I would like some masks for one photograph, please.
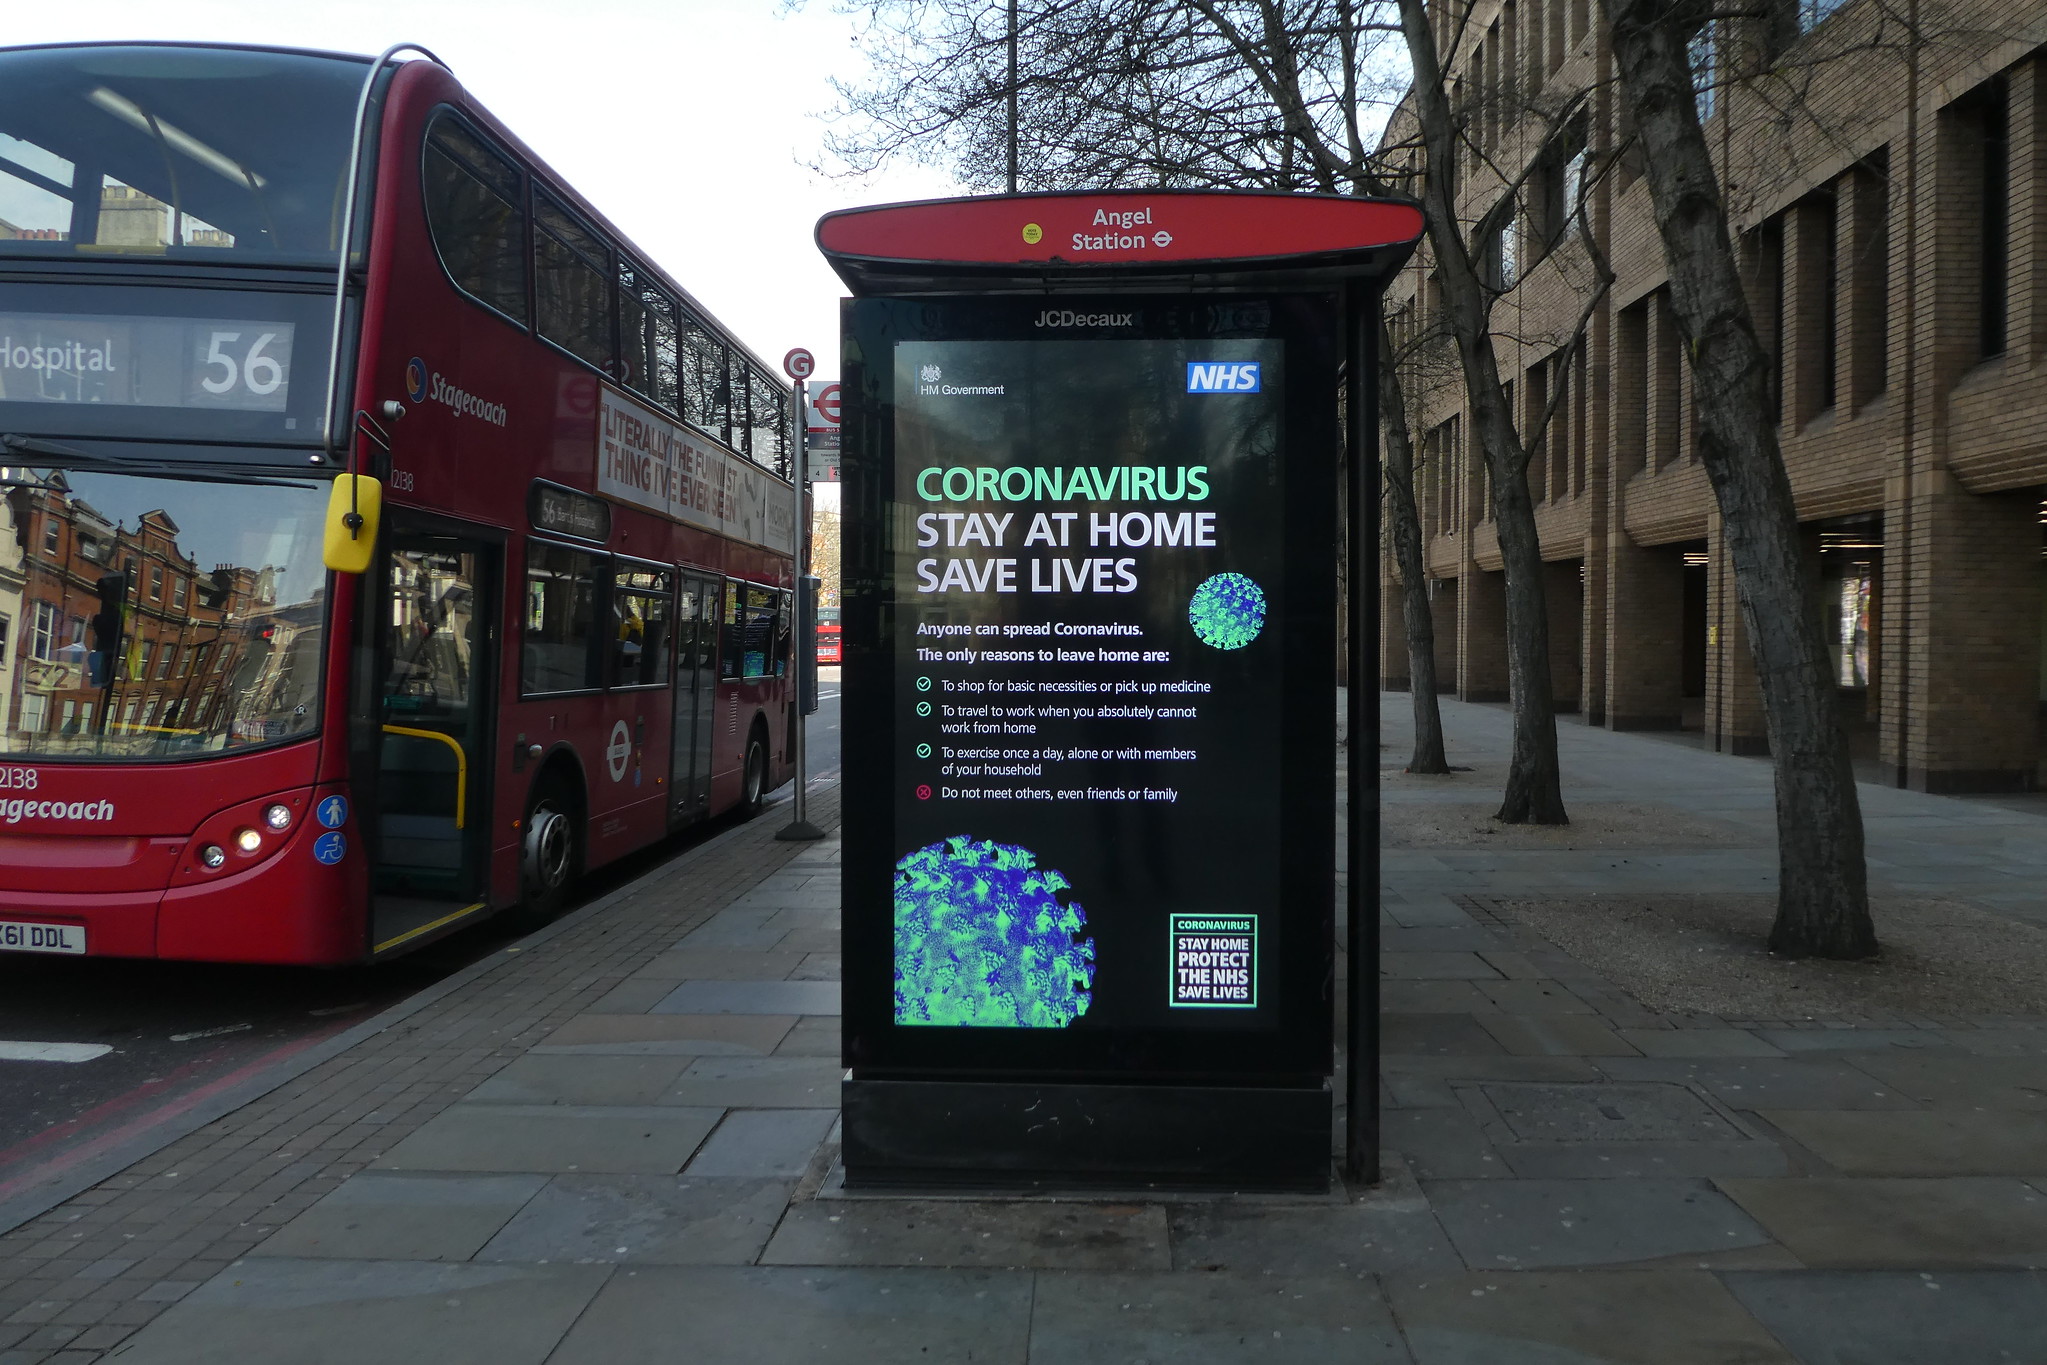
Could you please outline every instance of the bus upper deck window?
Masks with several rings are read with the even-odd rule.
[[[527,317],[527,291],[524,261],[525,219],[519,169],[461,124],[446,116],[436,120],[427,138],[423,166],[426,213],[434,243],[451,277],[461,290],[523,324]]]

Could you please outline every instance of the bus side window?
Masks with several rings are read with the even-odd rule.
[[[746,618],[741,663],[741,677],[750,680],[770,676],[773,670],[778,593],[771,589],[749,585],[744,588]]]
[[[608,573],[608,562],[592,555],[548,543],[529,541],[522,621],[521,691],[526,694],[582,690],[600,685],[601,661],[594,648],[597,602],[601,573]]]
[[[786,677],[792,652],[792,637],[794,618],[791,594],[785,591],[775,593],[774,640],[772,654],[771,672],[776,678]]]
[[[631,264],[621,260],[619,272],[623,382],[662,407],[679,413],[677,335],[674,302]]]
[[[537,303],[536,317],[538,333],[594,366],[608,371],[615,367],[611,338],[611,313],[614,294],[609,245],[548,196],[535,191],[534,261]]]
[[[720,441],[727,439],[729,399],[725,345],[709,327],[685,308],[680,311],[680,349],[682,414],[688,423]]]
[[[435,121],[425,142],[423,174],[425,204],[430,233],[449,276],[462,291],[524,325],[528,316],[526,274],[523,263],[525,227],[519,169],[459,123],[445,116]]]
[[[669,679],[670,628],[670,576],[664,572],[621,568],[613,580],[610,686],[664,685]]]
[[[751,401],[749,415],[751,433],[750,454],[755,464],[784,474],[784,437],[787,425],[789,395],[783,387],[757,371],[750,374]]]
[[[722,620],[719,678],[729,681],[739,679],[744,634],[742,626],[744,587],[736,582],[728,582],[725,586]]]

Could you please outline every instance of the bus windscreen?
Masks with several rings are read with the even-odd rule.
[[[161,256],[286,264],[327,264],[336,258],[354,110],[366,68],[360,60],[285,52],[137,45],[0,50],[0,254],[98,259]]]

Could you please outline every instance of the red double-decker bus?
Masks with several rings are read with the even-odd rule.
[[[842,661],[842,625],[839,606],[818,607],[816,626],[816,662],[820,665],[838,666]]]
[[[0,851],[0,950],[276,963],[342,964],[406,950],[498,909],[556,907],[578,874],[729,808],[753,808],[791,773],[795,434],[788,393],[766,367],[467,95],[438,62],[200,45],[83,45],[0,49]]]

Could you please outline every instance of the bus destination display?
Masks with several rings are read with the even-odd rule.
[[[289,398],[295,325],[290,322],[141,316],[0,314],[0,401],[285,412]]]
[[[894,1024],[910,1028],[1182,1030],[1278,1028],[1282,973],[1281,624],[1286,620],[1284,528],[1284,345],[1276,339],[899,340],[894,350],[895,815]]]

